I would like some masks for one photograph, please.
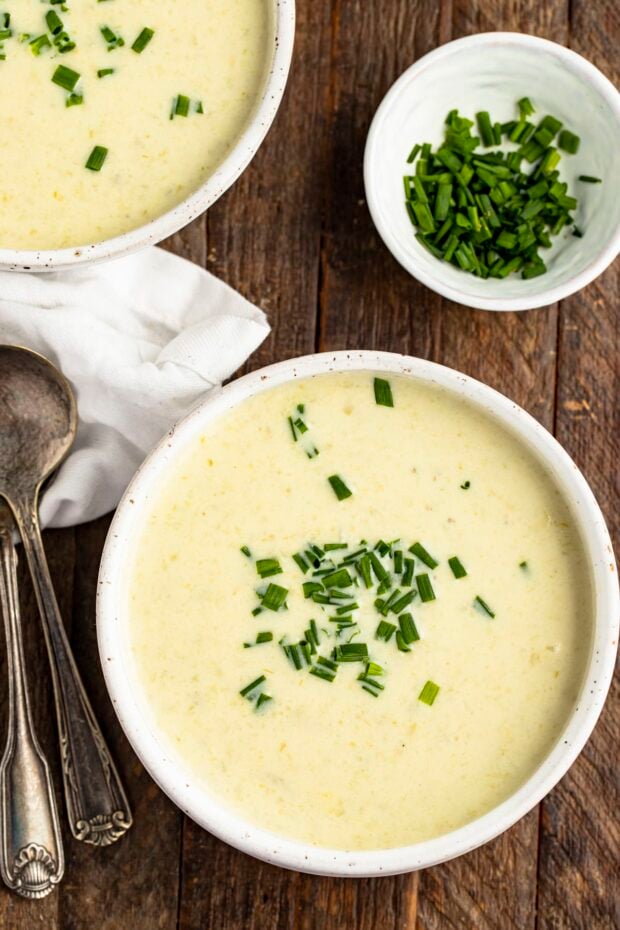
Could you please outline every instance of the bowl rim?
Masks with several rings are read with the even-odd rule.
[[[612,546],[603,515],[583,475],[554,437],[526,411],[492,388],[460,372],[429,361],[388,352],[361,350],[316,354],[280,362],[244,376],[222,388],[216,388],[164,436],[139,469],[125,493],[110,526],[103,553],[97,589],[97,629],[100,658],[108,691],[124,732],[145,767],[164,792],[193,820],[227,843],[259,859],[291,869],[322,875],[359,877],[397,874],[435,865],[469,851],[496,837],[531,810],[563,776],[586,743],[600,714],[612,677],[617,649],[620,596]],[[127,551],[151,486],[156,489],[161,472],[212,421],[248,398],[280,384],[333,371],[363,371],[403,375],[444,388],[478,406],[509,429],[547,467],[573,513],[590,561],[594,600],[594,613],[591,655],[577,704],[558,740],[541,765],[515,793],[487,814],[452,832],[421,843],[386,850],[354,851],[328,849],[285,838],[253,825],[201,790],[171,756],[140,710],[140,686],[130,674],[131,661],[122,647],[126,632],[121,605],[123,598],[121,579]]]
[[[408,67],[390,87],[375,112],[368,133],[364,152],[363,167],[365,194],[372,220],[382,240],[397,261],[415,278],[440,295],[464,306],[491,311],[508,311],[533,309],[548,306],[577,292],[590,283],[606,269],[620,252],[620,225],[591,262],[581,272],[554,286],[544,287],[543,277],[537,278],[541,288],[538,292],[520,297],[474,297],[443,281],[439,275],[431,274],[418,265],[417,257],[402,246],[389,225],[384,223],[376,191],[375,179],[380,130],[394,99],[399,95],[402,87],[431,65],[435,65],[466,47],[480,48],[481,52],[488,45],[498,43],[539,50],[560,60],[583,81],[590,83],[608,105],[620,126],[620,94],[609,79],[593,64],[578,53],[555,42],[528,34],[498,31],[481,33],[453,40],[431,51]]]
[[[285,90],[293,52],[295,29],[295,0],[271,0],[273,50],[260,99],[254,108],[243,131],[226,157],[200,187],[181,202],[153,220],[119,235],[97,242],[57,249],[22,249],[0,248],[0,270],[31,272],[58,271],[126,256],[149,245],[154,245],[181,229],[206,211],[241,175],[260,147],[276,115]]]

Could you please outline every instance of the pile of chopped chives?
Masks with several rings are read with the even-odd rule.
[[[504,278],[516,271],[527,280],[548,270],[538,250],[552,246],[552,238],[573,223],[572,213],[577,207],[577,199],[569,194],[567,184],[561,181],[557,166],[561,158],[559,148],[572,155],[578,151],[581,140],[553,116],[544,116],[537,125],[529,119],[535,110],[528,97],[518,102],[519,118],[504,123],[493,122],[487,111],[476,113],[478,135],[473,135],[474,122],[459,115],[458,110],[452,110],[445,120],[445,139],[435,152],[429,143],[415,145],[407,159],[409,164],[415,163],[415,175],[404,175],[406,206],[418,240],[435,257],[482,278]],[[503,140],[518,144],[516,151],[479,152],[480,148],[500,146]],[[574,225],[573,235],[584,235]],[[598,181],[582,175],[580,181]]]
[[[376,698],[386,689],[381,680],[387,672],[372,656],[373,641],[361,641],[362,630],[357,619],[362,591],[369,593],[378,618],[373,640],[378,643],[391,643],[396,652],[409,653],[421,637],[411,609],[412,605],[430,603],[436,599],[433,573],[439,566],[439,561],[420,540],[408,546],[398,539],[387,542],[381,539],[373,545],[362,539],[356,547],[344,542],[311,543],[292,555],[291,560],[302,576],[301,590],[304,600],[323,615],[322,625],[314,618],[309,620],[302,636],[295,640],[283,635],[276,643],[273,631],[263,630],[257,634],[255,640],[242,643],[245,649],[273,642],[296,672],[305,671],[329,683],[334,682],[341,664],[359,663],[364,669],[356,676],[361,689]],[[252,612],[254,616],[270,611],[279,613],[286,610],[290,589],[270,580],[274,576],[284,574],[283,560],[273,557],[254,558],[250,547],[243,545],[240,550],[244,557],[251,561],[259,578],[268,582],[256,589],[258,603]],[[466,577],[468,573],[458,556],[452,556],[445,560],[455,581]],[[427,682],[420,693],[419,700],[432,705],[440,688],[432,682]],[[478,595],[471,606],[493,619],[496,612]]]

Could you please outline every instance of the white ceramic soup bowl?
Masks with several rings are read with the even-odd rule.
[[[245,169],[258,150],[274,119],[283,95],[288,75],[293,50],[295,26],[295,0],[267,0],[271,5],[273,46],[261,96],[244,130],[225,159],[194,193],[163,215],[139,227],[115,237],[98,242],[69,248],[44,250],[28,250],[0,249],[0,270],[36,272],[56,271],[124,256],[147,246],[156,244],[191,222],[209,207],[229,188]]]
[[[600,509],[582,474],[551,434],[522,409],[498,392],[452,369],[415,358],[375,351],[341,351],[297,358],[256,371],[209,393],[208,397],[164,437],[139,470],[122,499],[111,526],[102,559],[97,602],[98,641],[105,678],[119,720],[136,753],[162,790],[191,818],[224,841],[253,856],[290,869],[335,876],[373,876],[399,873],[431,866],[474,849],[507,829],[539,802],[565,773],[587,741],[601,710],[611,679],[617,646],[619,602],[617,577],[610,539]],[[192,773],[176,755],[158,729],[142,687],[130,644],[128,597],[130,557],[136,546],[151,502],[156,499],[168,472],[185,450],[195,442],[206,426],[252,396],[294,379],[311,378],[330,371],[365,371],[395,374],[438,386],[480,408],[507,428],[546,467],[570,507],[587,553],[593,586],[593,626],[591,654],[578,702],[550,754],[521,788],[493,811],[457,830],[428,841],[394,849],[361,852],[314,847],[259,828],[222,804]]]
[[[396,259],[418,280],[443,296],[464,305],[489,310],[522,310],[549,305],[574,293],[595,279],[620,252],[620,95],[605,76],[582,56],[553,42],[524,34],[495,32],[457,39],[427,54],[405,71],[390,89],[377,110],[369,131],[364,158],[365,189],[370,212],[379,234]],[[536,122],[547,113],[555,116],[582,139],[576,155],[561,152],[560,175],[579,202],[573,216],[584,237],[574,237],[570,226],[553,239],[553,248],[539,250],[548,270],[545,274],[525,281],[516,273],[503,280],[478,278],[434,257],[414,238],[414,230],[404,206],[403,175],[414,173],[415,165],[407,166],[407,157],[414,143],[432,142],[434,149],[443,139],[445,117],[454,108],[472,120],[477,111],[488,110],[493,120],[503,122],[516,118],[518,100],[528,95],[537,109],[531,120]],[[602,185],[578,182],[579,174],[602,178]]]

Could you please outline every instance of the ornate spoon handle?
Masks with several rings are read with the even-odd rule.
[[[7,665],[9,688],[9,712],[6,747],[0,765],[0,871],[6,886],[27,898],[41,898],[50,893],[63,876],[64,860],[60,827],[53,786],[47,762],[38,743],[32,722],[22,644],[16,571],[17,559],[12,538],[13,521],[0,501],[0,602],[4,619],[7,648]]]
[[[60,615],[45,555],[38,520],[36,492],[32,500],[22,499],[10,502],[21,534],[41,615],[52,672],[66,802],[71,830],[76,839],[97,846],[110,845],[125,834],[132,824],[132,817],[123,787],[83,687]]]

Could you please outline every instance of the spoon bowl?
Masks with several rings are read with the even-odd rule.
[[[0,486],[6,489],[8,496],[17,497],[41,484],[58,466],[72,445],[77,427],[77,413],[75,400],[68,381],[46,358],[26,348],[3,344],[0,349]]]

